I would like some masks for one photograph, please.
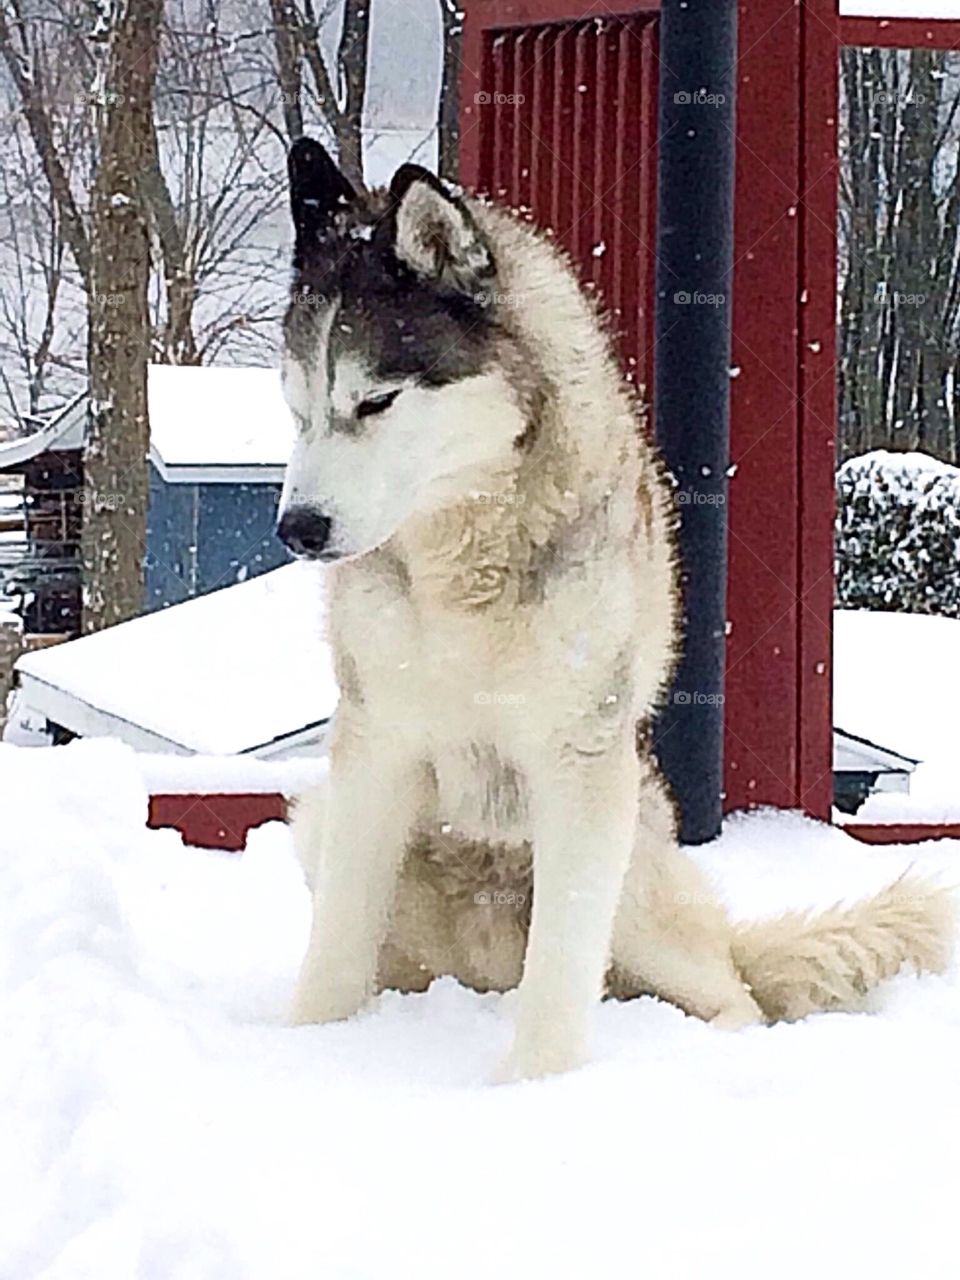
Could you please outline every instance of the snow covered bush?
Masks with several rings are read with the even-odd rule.
[[[932,614],[960,618],[960,469],[921,453],[871,452],[848,460],[837,472],[837,599],[840,607]]]

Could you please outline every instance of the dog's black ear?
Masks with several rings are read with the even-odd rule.
[[[492,299],[496,268],[490,245],[463,201],[454,195],[429,171],[417,165],[405,163],[395,174],[390,187],[393,210],[393,248],[398,260],[443,291],[470,296],[481,305],[489,305]]]
[[[303,254],[329,226],[335,213],[345,208],[356,199],[356,192],[324,147],[310,138],[302,137],[293,143],[288,154],[288,166],[292,215],[296,232],[296,256],[299,261]]]

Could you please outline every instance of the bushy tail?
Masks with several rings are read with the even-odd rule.
[[[867,993],[906,966],[918,971],[941,972],[950,960],[955,928],[955,904],[951,891],[919,878],[904,876],[875,896],[848,907],[838,905],[821,913],[791,912],[769,920],[738,926],[732,947],[734,962],[768,1021],[795,1020],[820,1010],[862,1010]]]

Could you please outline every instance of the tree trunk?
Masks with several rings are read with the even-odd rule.
[[[298,34],[302,24],[294,0],[270,0],[273,32],[282,109],[287,137],[291,143],[304,134],[301,102],[302,84]]]
[[[441,176],[451,181],[459,181],[460,101],[460,71],[462,63],[463,12],[460,5],[467,0],[439,0],[443,35],[443,63],[438,112],[438,171]]]
[[[344,0],[343,22],[337,56],[339,109],[334,122],[338,148],[340,169],[355,188],[363,186],[362,127],[367,78],[371,0]]]
[[[193,328],[193,312],[196,295],[195,269],[188,259],[180,224],[179,216],[161,167],[155,123],[151,112],[146,143],[148,153],[140,176],[141,192],[160,251],[167,299],[167,315],[163,333],[157,334],[160,362],[181,365],[197,365],[200,360]]]
[[[140,178],[150,161],[154,79],[162,0],[119,0],[95,37],[101,45],[97,115],[98,165],[92,196],[89,343],[91,408],[84,462],[85,480],[82,549],[84,578],[83,632],[91,632],[135,616],[143,610],[146,525],[148,493],[147,455],[149,443],[146,374],[151,341],[148,314],[149,247],[148,222]]]

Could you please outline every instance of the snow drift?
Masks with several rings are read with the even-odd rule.
[[[509,1040],[509,997],[474,995],[443,981],[422,996],[387,996],[349,1024],[293,1030],[284,1021],[309,921],[308,900],[284,827],[257,830],[244,857],[184,849],[174,833],[145,830],[146,797],[134,755],[110,742],[47,750],[0,749],[0,1026],[0,1276],[5,1280],[418,1280],[603,1276],[652,1276],[657,1280],[802,1278],[817,1273],[945,1280],[956,1272],[952,1221],[958,1193],[960,1011],[956,973],[887,983],[878,1015],[833,1014],[726,1035],[649,998],[599,1009],[594,1063],[564,1078],[497,1089],[484,1085]],[[868,851],[840,833],[793,816],[762,814],[729,823],[722,842],[698,858],[720,878],[723,895],[741,920],[866,896],[906,870],[960,880],[957,843]]]

